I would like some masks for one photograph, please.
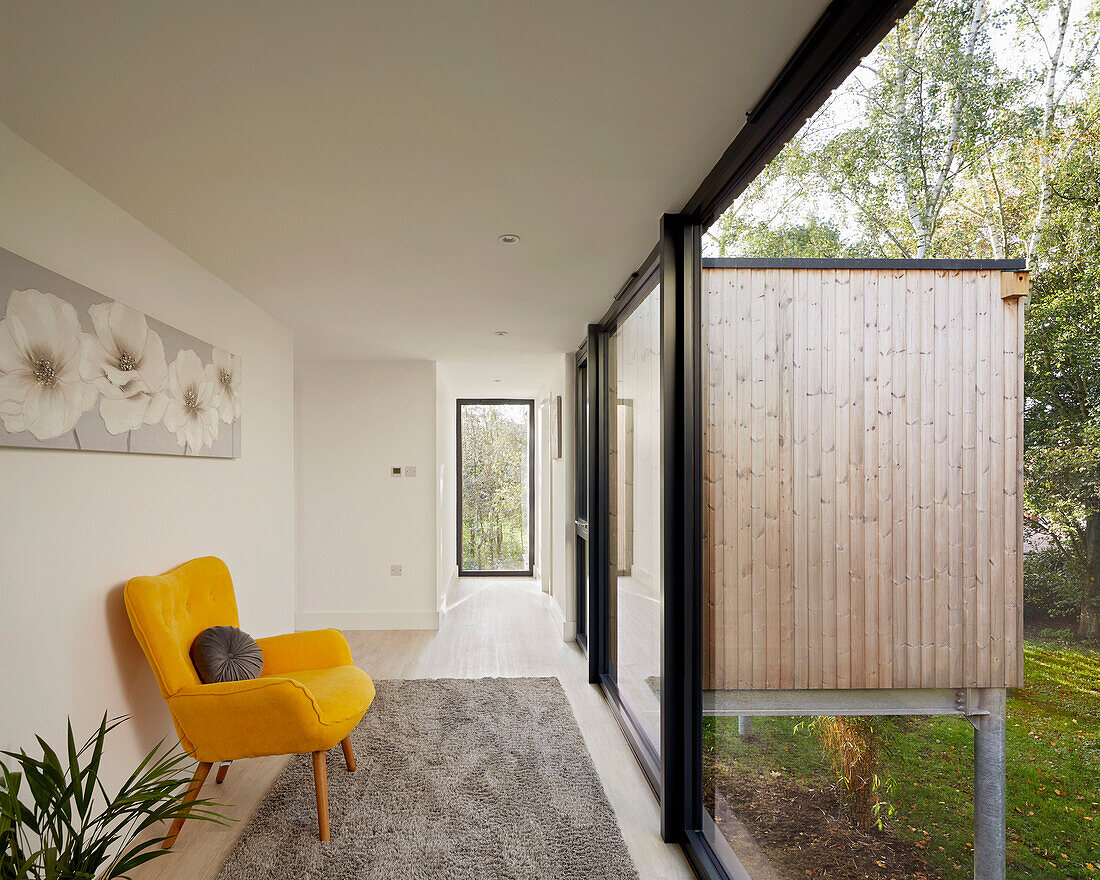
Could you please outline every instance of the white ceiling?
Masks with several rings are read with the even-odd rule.
[[[467,356],[451,361],[439,361],[437,371],[450,395],[460,398],[536,398],[548,390],[551,379],[562,366],[562,354],[537,354],[516,352],[508,356]]]
[[[450,360],[572,350],[656,241],[659,215],[680,208],[738,131],[749,109],[825,7],[825,0],[461,0],[274,2],[267,0],[69,0],[4,0],[0,5],[0,121],[295,330],[298,357],[332,359],[406,357]],[[521,235],[518,245],[499,244],[502,232]]]

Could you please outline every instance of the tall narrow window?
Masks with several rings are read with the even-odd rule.
[[[534,402],[530,400],[489,400],[458,400],[458,451],[460,476],[458,506],[458,565],[462,576],[532,576],[534,479],[533,466],[533,420]]]

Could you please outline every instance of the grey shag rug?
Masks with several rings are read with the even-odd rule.
[[[382,880],[571,880],[637,880],[638,876],[563,689],[557,678],[441,679],[378,681],[376,700],[351,736],[359,770],[347,773],[339,747],[329,752],[327,766],[332,840],[325,845],[318,841],[311,757],[295,755],[251,821],[218,880]]]

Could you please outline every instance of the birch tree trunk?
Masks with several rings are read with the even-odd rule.
[[[923,134],[925,115],[922,105],[922,78],[919,70],[910,70],[904,63],[899,71],[895,111],[899,129],[905,133],[898,141],[898,152],[894,184],[903,197],[906,215],[912,227],[917,245],[915,258],[926,258],[931,250],[940,215],[947,200],[950,182],[957,171],[956,164],[964,110],[967,94],[961,85],[956,88],[949,115],[949,134],[944,144],[931,155],[925,155],[926,143]],[[969,63],[974,57],[987,20],[987,0],[973,0],[970,11],[970,20],[962,62]],[[915,57],[922,30],[922,19],[918,17],[898,29],[899,57]]]
[[[1074,79],[1070,78],[1059,87],[1059,79],[1065,67],[1066,40],[1070,25],[1073,0],[1058,0],[1056,29],[1050,40],[1042,39],[1047,49],[1048,62],[1044,82],[1042,104],[1042,120],[1040,128],[1038,182],[1038,200],[1025,250],[1025,256],[1029,267],[1037,247],[1047,213],[1050,194],[1050,174],[1053,160],[1051,143],[1056,113]]]

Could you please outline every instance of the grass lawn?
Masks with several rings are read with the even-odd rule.
[[[1008,766],[1008,876],[1012,878],[1100,878],[1100,719],[1100,651],[1054,643],[1028,642],[1025,648],[1026,686],[1010,693],[1007,738]],[[929,866],[929,875],[950,878],[969,876],[972,862],[972,727],[962,718],[900,718],[881,771],[895,786],[886,798],[897,811],[887,821],[890,833],[914,846]],[[753,741],[743,742],[736,733],[736,719],[707,719],[704,736],[704,765],[733,773],[770,774],[777,771],[806,789],[828,787],[833,783],[814,734],[794,730],[798,718],[756,718]]]

